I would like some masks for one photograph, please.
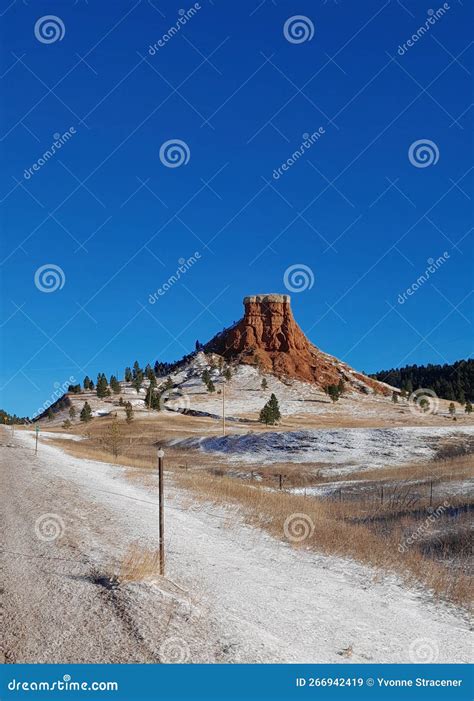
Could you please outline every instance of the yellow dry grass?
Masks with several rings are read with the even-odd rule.
[[[142,581],[159,576],[160,568],[160,555],[159,550],[143,548],[137,540],[130,545],[124,556],[119,568],[118,579],[121,581]]]

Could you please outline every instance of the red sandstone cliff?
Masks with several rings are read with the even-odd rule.
[[[230,359],[235,359],[242,363],[257,364],[265,371],[269,371],[282,378],[287,377],[315,383],[321,387],[337,383],[341,380],[359,391],[366,391],[370,388],[379,393],[388,394],[389,390],[387,386],[356,372],[346,364],[322,352],[308,340],[292,315],[289,295],[270,294],[244,297],[245,315],[237,324],[215,337],[203,348],[207,352],[213,352]]]

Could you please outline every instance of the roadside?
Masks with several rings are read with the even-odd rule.
[[[71,457],[52,445],[42,444],[38,456],[34,458],[32,434],[18,431],[13,439],[3,437],[1,449],[5,505],[7,510],[4,560],[7,604],[6,661],[90,662],[163,661],[173,653],[171,661],[246,662],[422,662],[414,657],[419,641],[427,640],[437,662],[468,662],[471,639],[463,615],[453,607],[428,601],[422,593],[407,589],[393,576],[380,576],[377,571],[341,557],[321,555],[280,542],[259,529],[242,525],[238,508],[211,507],[172,486],[166,492],[167,582],[152,576],[141,582],[118,583],[115,579],[131,546],[149,550],[157,547],[156,477],[148,475],[147,486],[128,478],[126,468]],[[43,514],[55,514],[65,527],[54,541],[39,541],[34,526]]]

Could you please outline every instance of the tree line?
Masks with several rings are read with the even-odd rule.
[[[474,359],[459,360],[452,364],[436,365],[432,364],[422,365],[408,365],[402,368],[395,368],[380,371],[371,375],[372,378],[387,383],[404,391],[409,394],[416,390],[421,388],[433,390],[438,397],[452,401],[457,401],[463,404],[474,401]]]

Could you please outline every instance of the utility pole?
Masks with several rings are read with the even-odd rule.
[[[165,569],[164,539],[164,512],[163,467],[164,452],[160,447],[157,454],[158,456],[159,492],[159,542],[160,564],[160,575],[164,577]]]
[[[224,437],[226,433],[225,414],[225,379],[222,386],[222,427],[223,435]]]

